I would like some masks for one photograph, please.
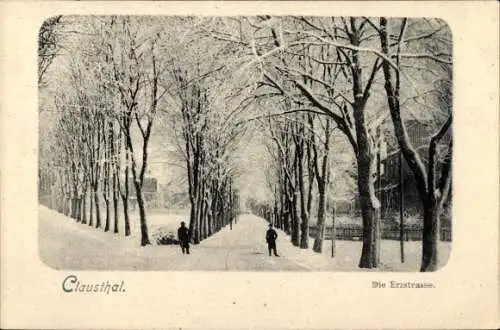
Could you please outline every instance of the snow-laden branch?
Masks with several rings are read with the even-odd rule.
[[[349,44],[345,44],[341,43],[331,40],[326,39],[323,37],[315,34],[308,31],[296,31],[295,33],[299,34],[304,34],[321,41],[325,44],[328,44],[338,48],[353,50],[361,52],[365,52],[372,53],[383,59],[389,63],[394,69],[398,69],[397,65],[388,57],[378,50],[374,48],[370,48],[366,47],[356,46]],[[306,44],[309,42],[299,42],[302,44]],[[295,45],[299,43],[293,43],[289,45]]]
[[[440,27],[431,32],[409,37],[401,41],[401,44],[403,44],[421,40],[424,39],[430,38],[431,37],[442,30],[447,26],[445,25],[441,25]],[[393,43],[391,43],[390,46],[394,46],[397,45],[397,42]]]
[[[445,59],[438,57],[441,56],[445,56],[451,59],[451,55],[442,53],[438,54],[417,53],[400,53],[399,56],[402,57],[407,58],[428,59],[432,60],[439,63],[450,65],[454,63],[450,60]],[[395,57],[397,55],[391,55],[391,57]]]
[[[312,113],[320,115],[325,115],[325,113],[324,112],[316,111],[310,108],[297,108],[299,109],[294,109],[277,113],[270,114],[258,116],[246,119],[235,123],[236,126],[238,126],[252,121],[276,117],[294,113],[303,112]]]
[[[276,68],[282,71],[296,74],[309,79],[322,85],[328,89],[330,90],[334,90],[334,86],[333,86],[325,81],[315,77],[308,73],[304,72],[304,71],[292,68],[286,67],[277,66]]]
[[[299,81],[295,80],[293,80],[293,82],[301,91],[306,98],[316,107],[331,117],[337,122],[342,122],[342,118],[338,115],[332,112],[329,107],[316,97],[315,97],[313,93],[306,85]]]

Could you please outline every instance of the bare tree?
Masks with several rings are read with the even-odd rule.
[[[371,42],[370,27],[365,20],[357,18],[340,19],[304,18],[274,18],[267,17],[258,17],[255,21],[247,18],[248,24],[254,28],[254,35],[258,32],[268,30],[271,35],[259,44],[255,35],[245,42],[252,48],[254,58],[251,62],[260,66],[263,78],[262,84],[275,89],[282,95],[305,105],[300,111],[320,112],[330,117],[349,140],[357,157],[359,198],[363,216],[363,248],[359,266],[363,268],[378,267],[379,254],[377,242],[379,238],[379,208],[380,204],[375,195],[373,172],[375,156],[374,139],[370,133],[367,118],[367,104],[374,79],[381,66],[381,62],[376,56],[366,57],[373,60],[367,75],[363,74],[363,64],[359,54],[365,51],[362,44]],[[344,88],[337,88],[334,94],[329,97],[328,92],[334,89],[331,84],[332,76],[323,79],[323,71],[313,75],[301,69],[296,63],[301,55],[300,50],[307,46],[315,50],[308,53],[309,60],[327,67],[342,65],[343,80],[338,76],[334,80]],[[330,46],[332,55],[325,61],[311,54],[320,54],[320,50]],[[304,78],[312,81],[313,89],[304,82]],[[279,57],[276,61],[271,60],[273,56]],[[215,35],[221,39],[228,39],[220,35]],[[297,25],[300,30],[294,30]],[[336,73],[330,69],[331,74]]]
[[[160,64],[157,53],[157,44],[160,34],[160,30],[145,36],[140,34],[141,19],[119,18],[112,18],[111,29],[122,28],[124,32],[118,46],[108,44],[116,86],[119,93],[123,110],[119,112],[117,119],[123,135],[127,156],[130,160],[130,168],[135,189],[140,218],[141,246],[150,245],[146,215],[146,208],[142,190],[146,171],[148,164],[148,147],[157,110],[159,101],[164,94],[159,89]],[[142,138],[140,151],[135,151],[132,132],[132,126],[135,122]],[[137,155],[142,155],[140,162]]]
[[[61,47],[61,28],[63,15],[61,15],[50,17],[43,22],[40,28],[38,38],[38,84],[40,85],[44,80],[45,73],[58,54]]]
[[[328,191],[327,191],[330,181],[331,174],[330,167],[330,140],[333,129],[331,120],[327,117],[323,118],[318,116],[317,120],[321,129],[322,134],[317,138],[313,134],[313,141],[311,145],[313,149],[313,161],[314,171],[318,187],[318,191],[319,195],[318,200],[318,212],[316,228],[316,233],[313,250],[320,253],[322,252],[323,240],[325,232],[325,227],[327,211],[327,199]],[[310,125],[313,130],[314,128],[314,119],[310,119]],[[317,142],[317,139],[322,139],[321,143]]]
[[[418,40],[415,36],[405,39],[404,38],[407,27],[407,19],[402,19],[399,25],[399,33],[395,35],[398,40],[394,43],[390,43],[391,29],[390,20],[381,16],[379,29],[381,49],[386,58],[395,58],[397,66],[391,66],[387,60],[383,62],[383,68],[385,80],[385,88],[388,100],[389,108],[398,144],[416,179],[418,192],[422,203],[424,218],[421,271],[433,271],[437,269],[438,253],[437,245],[439,240],[439,218],[450,190],[451,183],[452,139],[449,140],[445,160],[439,171],[437,165],[438,147],[441,141],[451,126],[452,116],[450,112],[447,118],[439,129],[431,138],[428,150],[428,163],[427,167],[411,142],[401,112],[401,103],[400,98],[402,82],[402,57],[423,58],[429,58],[440,63],[449,64],[445,53],[436,54],[428,53],[406,55],[401,52],[402,45],[409,42],[409,39]],[[443,23],[431,32],[419,37],[425,39],[443,29]],[[451,101],[451,97],[444,103],[445,108]]]

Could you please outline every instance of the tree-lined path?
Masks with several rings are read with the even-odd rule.
[[[279,241],[281,257],[268,257],[264,234],[268,225],[264,220],[253,215],[242,215],[232,230],[228,227],[193,247],[190,256],[182,255],[179,246],[173,245],[155,246],[145,249],[138,247],[132,239],[126,240],[118,238],[110,240],[106,234],[79,225],[67,217],[45,208],[40,207],[40,253],[43,261],[54,268],[63,269],[111,269],[132,270],[136,269],[147,270],[230,270],[238,271],[245,270],[293,270],[304,271],[321,269],[321,265],[307,264],[302,261],[294,254],[288,239],[280,234]]]
[[[124,270],[225,271],[357,271],[356,262],[359,257],[361,242],[337,241],[337,257],[333,260],[327,252],[320,254],[307,250],[298,249],[292,245],[288,236],[278,228],[278,250],[280,257],[269,257],[264,237],[268,224],[262,218],[249,214],[242,214],[232,230],[227,227],[192,248],[191,256],[182,255],[178,245],[153,245],[146,249],[139,247],[135,237],[126,238],[109,235],[75,223],[72,219],[47,208],[40,206],[39,238],[40,256],[43,262],[56,269],[80,270]],[[415,242],[409,242],[407,249],[407,263],[403,268],[397,263],[396,252],[396,241],[384,241],[382,246],[386,251],[381,269],[389,271],[411,271],[419,264],[419,245]],[[448,259],[451,247],[450,243],[441,243],[444,259]]]
[[[59,16],[45,21],[39,33],[39,203],[72,219],[74,224],[57,226],[41,218],[41,243],[54,242],[45,256],[66,267],[85,259],[89,268],[260,270],[349,269],[397,269],[436,271],[448,258],[447,241],[451,240],[452,174],[452,85],[453,61],[451,31],[444,20],[429,18],[261,16],[239,17],[91,16]],[[194,254],[183,260],[171,247],[157,247],[171,239],[162,215],[181,214],[190,231]],[[264,236],[267,222],[282,230],[278,246],[283,258],[266,259]],[[326,238],[340,223],[342,227],[336,254],[330,255]],[[233,230],[226,229],[239,221]]]

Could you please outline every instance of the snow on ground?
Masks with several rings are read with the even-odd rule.
[[[283,231],[277,230],[279,236],[278,240],[278,253],[283,253],[299,264],[305,264],[314,269],[326,270],[349,271],[387,271],[410,272],[419,271],[421,260],[421,241],[414,241],[404,242],[405,262],[401,264],[400,255],[400,245],[399,241],[387,240],[381,240],[381,254],[380,259],[381,265],[378,269],[370,270],[357,268],[361,256],[362,242],[360,241],[337,240],[335,243],[335,258],[331,258],[332,242],[329,240],[324,240],[322,253],[316,253],[312,251],[314,241],[313,237],[309,239],[309,249],[301,249],[290,244],[290,236],[286,235]],[[451,242],[440,242],[439,248],[440,258],[439,266],[442,267],[447,263],[451,250]]]
[[[57,269],[78,270],[192,270],[269,271],[361,271],[357,266],[361,250],[361,242],[343,241],[336,241],[336,258],[331,258],[331,241],[324,241],[323,254],[312,252],[313,239],[310,240],[310,249],[301,249],[292,245],[289,237],[279,230],[277,247],[280,257],[269,257],[265,240],[265,234],[268,224],[261,218],[248,214],[241,215],[231,231],[228,226],[198,245],[193,245],[191,255],[182,255],[179,247],[170,245],[139,247],[138,220],[134,214],[131,218],[133,235],[126,237],[121,234],[106,233],[99,229],[92,228],[40,205],[39,212],[39,239],[40,257],[47,264]],[[383,241],[381,256],[382,267],[378,270],[395,271],[418,271],[420,262],[420,242],[405,242],[406,261],[404,265],[399,262],[399,241]],[[151,234],[159,226],[166,226],[174,232],[181,221],[187,219],[187,212],[176,212],[168,214],[160,212],[152,212],[147,216]],[[441,243],[442,258],[445,262],[450,251],[450,243]]]

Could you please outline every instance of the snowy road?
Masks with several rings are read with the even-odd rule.
[[[285,270],[314,270],[318,268],[313,265],[304,264],[299,260],[295,260],[293,251],[298,248],[279,250],[281,257],[269,257],[264,239],[267,223],[262,219],[252,215],[242,215],[231,230],[227,227],[198,245],[192,246],[191,255],[182,255],[178,246],[158,246],[154,245],[143,248],[137,247],[137,240],[103,232],[78,223],[73,220],[41,206],[39,227],[40,235],[40,256],[45,263],[57,269],[128,270],[201,270],[268,270],[272,271]],[[283,245],[290,245],[288,238],[281,235],[278,240],[278,249]]]
[[[289,237],[279,230],[277,246],[280,257],[269,257],[264,237],[268,224],[261,218],[247,214],[241,215],[232,230],[227,227],[198,245],[193,245],[191,255],[182,255],[179,247],[169,245],[161,246],[153,245],[143,248],[139,247],[139,240],[137,227],[132,226],[133,236],[127,238],[83,225],[70,218],[41,206],[39,210],[39,242],[41,259],[50,266],[57,269],[72,270],[165,270],[182,271],[186,270],[209,271],[378,271],[395,271],[414,272],[419,270],[421,255],[421,242],[405,242],[405,264],[399,261],[399,242],[386,240],[381,241],[381,269],[358,269],[362,243],[358,241],[337,241],[336,256],[333,260],[330,256],[331,241],[324,241],[323,253],[315,253],[310,249],[304,250],[292,245]],[[451,242],[439,242],[440,266],[444,266],[449,258],[451,247]],[[170,222],[169,226],[177,225],[180,220],[178,216],[167,219],[161,215],[150,215],[159,224],[160,220]],[[310,238],[310,247],[314,241]]]

